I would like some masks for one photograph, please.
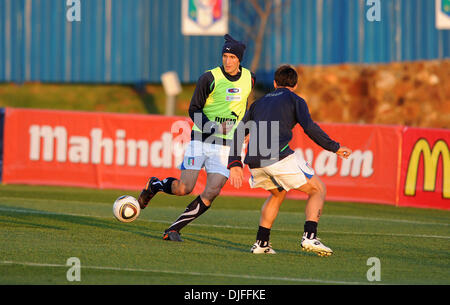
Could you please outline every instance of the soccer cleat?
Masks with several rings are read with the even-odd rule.
[[[306,233],[304,233],[301,242],[301,246],[303,251],[313,252],[320,256],[331,256],[333,253],[333,251],[322,243],[319,238],[313,238],[311,239],[307,238]]]
[[[155,183],[161,183],[159,179],[155,177],[151,177],[148,181],[145,188],[144,188],[139,196],[138,201],[141,209],[143,209],[148,205],[149,201],[153,198],[156,193],[152,189],[152,185]]]
[[[182,242],[183,241],[180,236],[180,233],[174,230],[170,230],[172,231],[165,232],[163,235],[163,240],[172,241]]]
[[[276,254],[276,252],[272,249],[271,244],[267,242],[268,243],[264,246],[260,246],[261,242],[260,241],[256,241],[254,245],[251,248],[251,253],[256,254]]]

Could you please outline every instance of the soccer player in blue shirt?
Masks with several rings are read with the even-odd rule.
[[[305,250],[314,252],[321,256],[329,256],[334,252],[322,243],[317,237],[317,225],[323,209],[326,192],[326,187],[319,177],[314,174],[314,170],[289,147],[289,143],[292,138],[292,130],[296,124],[300,124],[306,134],[317,144],[326,150],[333,152],[344,158],[348,158],[352,152],[349,148],[342,146],[333,140],[312,120],[306,102],[294,92],[297,87],[298,75],[295,69],[288,65],[282,65],[276,70],[274,80],[275,91],[267,94],[253,103],[235,131],[229,157],[230,183],[238,189],[242,184],[243,176],[243,165],[240,154],[245,137],[250,133],[247,153],[243,162],[249,166],[252,175],[249,181],[251,188],[262,188],[268,190],[271,194],[262,206],[260,222],[255,243],[251,249],[251,253],[275,253],[269,242],[270,231],[286,194],[290,190],[302,191],[308,195],[305,211],[306,218],[301,246]]]

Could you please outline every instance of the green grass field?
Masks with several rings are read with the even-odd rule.
[[[253,255],[248,251],[254,242],[263,198],[246,198],[218,197],[208,212],[182,231],[183,243],[162,241],[162,232],[184,209],[194,196],[178,197],[158,194],[135,222],[127,224],[120,223],[112,216],[112,204],[119,195],[126,194],[137,196],[137,192],[110,190],[96,190],[76,188],[0,185],[0,284],[168,284],[179,285],[240,284],[263,285],[338,284],[450,284],[450,211],[393,207],[381,205],[327,202],[319,227],[319,235],[323,242],[336,252],[330,257],[321,257],[300,250],[299,241],[303,228],[305,202],[290,200],[284,202],[270,238],[277,255]],[[81,265],[81,282],[68,282],[66,275],[70,267],[65,264],[70,256],[79,258]],[[371,266],[366,263],[370,257],[379,258],[381,265],[381,282],[368,282],[366,275]]]

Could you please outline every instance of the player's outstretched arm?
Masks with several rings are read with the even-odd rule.
[[[336,153],[337,155],[342,157],[346,159],[351,155],[352,151],[352,150],[344,146],[341,146],[337,152]]]

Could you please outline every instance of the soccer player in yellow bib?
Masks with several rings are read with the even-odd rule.
[[[138,200],[142,209],[146,207],[151,199],[160,191],[170,194],[181,196],[191,193],[196,183],[200,169],[205,168],[207,175],[205,190],[189,204],[185,210],[163,234],[163,240],[181,241],[180,230],[208,210],[214,200],[219,194],[229,176],[229,170],[227,170],[229,150],[235,128],[245,115],[247,104],[247,99],[255,83],[255,76],[247,69],[240,66],[246,46],[241,42],[235,40],[227,33],[222,50],[222,65],[206,72],[199,77],[189,108],[189,114],[194,123],[191,134],[191,140],[186,149],[183,161],[180,167],[182,171],[179,179],[169,177],[161,180],[156,177],[151,177],[139,196]]]

